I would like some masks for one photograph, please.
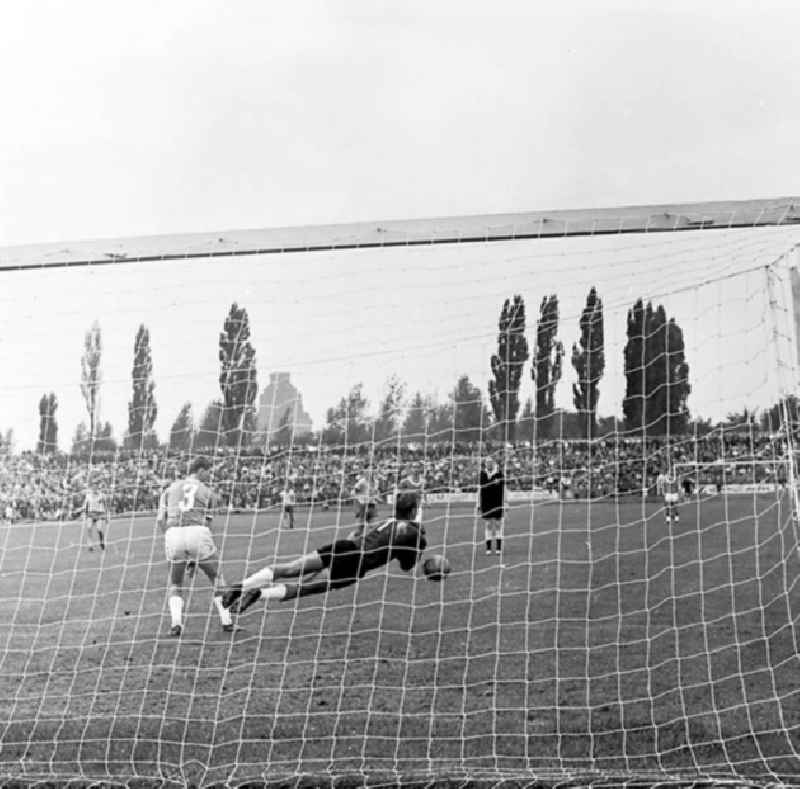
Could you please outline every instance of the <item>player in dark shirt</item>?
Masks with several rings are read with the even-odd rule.
[[[493,537],[496,545],[495,554],[500,554],[502,547],[502,532],[505,510],[504,504],[505,480],[502,469],[491,457],[488,464],[481,463],[479,482],[478,509],[483,520],[485,530],[486,554],[491,554]]]
[[[388,564],[392,559],[396,559],[404,571],[408,572],[413,569],[427,545],[424,529],[415,519],[417,508],[417,495],[413,492],[399,492],[395,501],[395,516],[368,531],[357,543],[348,539],[335,541],[289,563],[277,564],[263,569],[245,579],[242,583],[230,587],[223,598],[223,606],[242,612],[261,599],[289,600],[297,597],[323,593],[353,584],[369,572]],[[299,579],[293,583],[282,583],[282,579]],[[313,575],[311,579],[304,580],[305,575]]]

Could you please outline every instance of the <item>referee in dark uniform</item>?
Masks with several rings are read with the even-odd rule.
[[[504,517],[504,503],[505,481],[502,469],[490,458],[487,463],[482,463],[480,471],[480,484],[478,496],[478,504],[485,531],[486,555],[492,554],[492,539],[495,541],[495,554],[500,554],[502,546],[502,529]]]

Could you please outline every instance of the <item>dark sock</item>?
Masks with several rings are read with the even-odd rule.
[[[491,551],[491,539],[487,539],[486,542],[486,549],[487,551]]]
[[[499,539],[499,537],[496,541],[496,549],[499,553],[501,551],[502,539]]]

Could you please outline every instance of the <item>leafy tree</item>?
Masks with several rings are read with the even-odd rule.
[[[552,432],[560,438],[571,439],[587,438],[582,431],[584,424],[582,415],[576,412],[556,407],[550,416],[553,430]]]
[[[536,388],[536,417],[539,423],[539,435],[546,437],[552,435],[552,417],[554,410],[554,394],[562,374],[563,345],[557,338],[559,314],[558,299],[556,294],[542,298],[536,332],[536,345],[534,349],[531,376]]]
[[[221,442],[222,436],[222,418],[223,408],[221,400],[213,400],[207,407],[202,416],[195,439],[195,445],[206,449],[212,448],[216,449]]]
[[[639,299],[628,313],[628,338],[624,353],[625,360],[626,392],[623,402],[623,411],[629,429],[653,435],[686,433],[689,424],[688,397],[691,390],[689,382],[689,367],[686,361],[683,332],[673,318],[668,319],[664,307],[659,304],[655,309],[650,302],[645,308]]]
[[[780,400],[762,412],[760,419],[760,423],[763,430],[770,432],[786,431],[787,429],[796,430],[800,421],[800,402],[795,395],[790,395],[784,399]],[[789,426],[785,425],[788,418]]]
[[[190,451],[192,447],[194,436],[194,422],[191,402],[185,402],[181,408],[174,422],[170,431],[170,448],[177,451]]]
[[[99,395],[102,378],[101,369],[102,346],[101,329],[96,320],[86,333],[84,341],[84,350],[81,362],[81,392],[84,399],[89,417],[88,441],[91,443],[95,436],[99,405]]]
[[[382,441],[396,435],[400,427],[405,393],[405,384],[394,374],[388,380],[386,386],[386,393],[379,407],[379,413],[375,425],[374,435],[377,441]]]
[[[747,429],[757,424],[757,416],[755,410],[745,407],[740,411],[729,412],[724,420],[719,423],[722,426],[728,428],[742,428]]]
[[[89,433],[85,422],[82,422],[77,425],[75,433],[72,440],[71,454],[77,456],[88,454],[90,441],[89,440]]]
[[[518,440],[533,442],[535,435],[535,412],[533,399],[529,397],[525,401],[521,417],[517,426],[515,436]]]
[[[429,413],[428,428],[429,440],[447,442],[453,439],[454,411],[452,400],[445,403],[439,403],[432,399],[431,409]],[[458,435],[455,440],[459,440]],[[462,436],[461,440],[465,440]]]
[[[613,416],[605,416],[607,417],[602,417],[597,420],[597,435],[604,436],[612,436],[619,431],[619,426],[617,417]]]
[[[54,453],[57,449],[57,445],[58,427],[56,417],[56,412],[58,405],[56,395],[52,392],[48,394],[43,394],[39,402],[40,426],[37,450],[38,454]]]
[[[707,435],[714,430],[714,426],[710,418],[704,419],[699,417],[689,422],[687,426],[687,433],[694,435],[701,436]]]
[[[573,404],[583,420],[583,436],[589,439],[593,438],[597,433],[596,415],[599,392],[598,383],[603,374],[605,365],[604,350],[604,328],[602,300],[597,296],[596,288],[592,287],[587,296],[586,303],[580,319],[580,338],[578,343],[572,345],[572,364],[577,374],[577,383],[573,384]]]
[[[102,423],[98,422],[95,435],[93,440],[84,421],[77,426],[72,443],[72,454],[78,456],[85,456],[95,453],[101,453],[116,452],[117,444],[113,436],[113,428],[109,422]]]
[[[455,441],[472,442],[482,440],[488,424],[488,414],[484,406],[481,390],[472,383],[467,375],[461,375],[449,398],[452,423],[455,430]],[[446,418],[444,414],[439,413],[442,418]]]
[[[323,430],[323,441],[328,444],[336,445],[347,444],[351,445],[371,440],[371,431],[366,414],[368,403],[363,394],[363,385],[359,383],[351,388],[348,394],[340,400],[336,406],[327,410],[326,417],[326,424]]]
[[[149,331],[142,323],[137,332],[134,345],[134,359],[132,373],[132,398],[128,406],[128,434],[126,438],[126,444],[133,449],[157,444],[157,440],[152,431],[157,415],[157,406],[154,396],[155,383],[153,379],[153,367]]]
[[[94,442],[94,451],[99,452],[115,452],[117,449],[117,443],[113,435],[113,429],[110,422],[98,423],[96,436]]]
[[[520,295],[514,295],[513,301],[505,300],[499,319],[498,352],[491,357],[490,365],[493,378],[489,382],[489,393],[490,403],[503,440],[514,441],[517,414],[519,410],[519,390],[523,366],[529,357],[528,344],[525,335],[525,308],[524,301]]]
[[[233,302],[219,337],[219,352],[220,370],[219,383],[222,395],[222,430],[226,442],[237,446],[246,434],[251,434],[254,430],[256,411],[254,405],[257,393],[256,362],[255,351],[250,341],[249,319],[246,310]]]
[[[427,430],[431,409],[431,403],[430,398],[424,397],[420,391],[416,391],[413,396],[407,407],[402,428],[403,436],[405,440],[416,441],[424,439]]]
[[[646,335],[645,322],[645,312],[642,299],[638,299],[628,311],[626,335],[627,339],[624,351],[624,369],[626,380],[626,391],[623,401],[622,409],[628,430],[644,430],[644,407],[645,397],[644,372],[648,361],[645,346]]]

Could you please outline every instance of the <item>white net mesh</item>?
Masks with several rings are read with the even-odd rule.
[[[799,607],[794,446],[796,362],[789,270],[799,231],[792,227],[255,255],[237,258],[129,262],[3,273],[0,414],[2,431],[0,558],[0,773],[14,780],[68,779],[202,783],[309,776],[309,786],[339,778],[393,782],[404,776],[464,781],[732,779],[765,783],[800,781],[797,614]],[[390,518],[397,488],[418,490],[429,555],[443,554],[453,571],[439,584],[392,561],[349,586],[291,600],[260,602],[234,620],[243,630],[225,632],[202,566],[182,580],[182,633],[173,638],[165,541],[155,523],[159,495],[201,456],[211,463],[210,487],[221,496],[211,529],[226,584],[348,536],[357,524],[355,485],[364,476],[376,492],[377,525]],[[494,461],[505,475],[505,518],[499,523],[477,509],[482,464]],[[525,302],[525,322],[506,325],[506,346],[497,346],[501,309],[518,293]],[[674,470],[680,499],[670,520],[655,479]],[[518,392],[492,373],[493,353],[505,370],[521,370]],[[601,301],[588,334],[580,326],[592,287]],[[488,381],[501,392],[492,406]]]

